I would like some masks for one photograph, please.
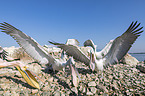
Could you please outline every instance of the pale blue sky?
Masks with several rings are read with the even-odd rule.
[[[25,33],[33,38],[39,43],[42,45],[46,44],[50,44],[48,42],[48,40],[58,41],[57,42],[65,43],[67,39],[74,38],[79,40],[81,45],[82,45],[84,41],[88,39],[92,39],[98,46],[98,49],[102,49],[109,40],[114,39],[123,33],[128,28],[132,21],[137,21],[141,22],[141,26],[145,26],[145,0],[1,0],[0,3],[0,22],[6,22],[11,24]],[[131,49],[130,52],[145,52],[145,33],[142,33],[140,37],[137,40]],[[4,47],[15,46],[19,46],[11,37],[3,33],[0,33],[0,46]]]

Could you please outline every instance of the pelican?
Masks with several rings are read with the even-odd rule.
[[[97,50],[96,46],[97,47],[97,45],[95,45],[93,41],[90,39],[88,41],[87,39],[84,43],[84,47],[89,46],[91,46],[93,49],[93,53],[91,49],[90,51],[90,67],[92,70],[93,72],[95,69],[95,62],[96,60],[94,59],[98,59],[98,60],[106,56],[106,55],[110,49],[112,45],[113,41],[114,40],[109,40],[111,41],[107,44],[106,45],[101,51],[97,52],[96,48]],[[95,55],[95,56],[94,57],[94,55]]]
[[[83,53],[78,47],[79,46],[69,45],[63,44],[49,41],[50,43],[55,45],[60,48],[61,48],[66,51],[67,54],[74,57],[74,59],[75,59],[86,64],[88,66],[92,66],[93,68],[91,69],[96,70],[103,71],[103,67],[105,67],[111,64],[114,64],[119,62],[125,55],[129,50],[130,49],[132,45],[140,35],[143,31],[142,28],[144,27],[138,28],[140,24],[141,23],[137,24],[137,20],[135,23],[133,21],[129,27],[121,36],[117,37],[117,38],[106,45],[106,49],[105,47],[104,50],[108,50],[109,51],[105,51],[104,56],[103,55],[99,56],[95,56],[97,55],[95,51],[96,51],[96,47],[92,42],[92,44],[94,51],[91,51],[91,55],[90,58]],[[85,43],[85,46],[90,45],[90,44]],[[100,58],[95,58],[98,57]]]
[[[43,49],[41,45],[38,43],[32,38],[21,31],[13,26],[5,22],[4,23],[0,23],[0,28],[2,31],[3,32],[9,35],[15,39],[18,43],[25,51],[28,54],[35,60],[36,60],[41,64],[47,64],[52,65],[52,67],[54,71],[57,70],[57,71],[62,70],[65,66],[70,64],[71,63],[73,64],[74,63],[72,59],[74,58],[69,58],[69,59],[67,62],[66,59],[56,59],[47,52],[47,51]],[[75,68],[69,68],[72,69],[77,69]],[[78,71],[76,70],[71,70],[74,71]],[[74,73],[78,73],[76,72],[71,72]],[[71,66],[69,67],[73,67],[75,66]],[[72,75],[74,76],[73,73]]]

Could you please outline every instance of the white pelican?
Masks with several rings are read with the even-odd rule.
[[[69,59],[67,62],[66,59],[56,59],[49,54],[49,53],[44,50],[40,44],[39,44],[32,38],[21,31],[13,26],[5,22],[4,23],[0,23],[0,28],[2,31],[3,32],[9,35],[15,39],[18,43],[25,51],[28,54],[34,59],[38,61],[41,64],[47,64],[52,65],[52,67],[54,71],[57,70],[57,71],[61,70],[67,65],[72,64],[74,63],[73,58],[69,58]],[[72,73],[77,73],[77,72],[78,71],[76,70],[70,70],[72,71],[76,71],[76,72],[72,72]],[[72,69],[77,69],[75,68],[69,68]],[[72,76],[76,76],[73,74],[72,74]],[[71,66],[69,67],[73,67],[75,66]]]
[[[96,46],[90,38],[88,41],[87,39],[84,43],[85,48],[87,46],[91,46],[93,49],[96,56],[96,59],[100,59],[104,57],[105,57],[105,56],[108,52],[112,45],[113,41],[114,40],[109,40],[111,41],[107,44],[105,45],[107,46],[103,47],[105,48],[100,51],[98,53],[96,49],[97,45]]]
[[[43,49],[41,45],[37,43],[34,39],[30,37],[18,29],[17,29],[11,25],[5,22],[4,23],[0,23],[1,24],[0,29],[2,29],[2,33],[3,32],[9,35],[15,39],[18,43],[25,51],[28,54],[33,58],[39,62],[41,64],[48,64],[49,62],[50,66],[51,64],[54,70],[58,70],[58,71],[62,69],[63,69],[64,66],[68,64],[67,63],[64,59],[61,60],[55,59],[48,53]]]
[[[120,36],[116,38],[116,39],[110,42],[109,46],[107,45],[105,49],[109,50],[107,52],[106,50],[105,56],[100,56],[101,58],[96,59],[95,54],[94,56],[92,54],[91,56],[90,58],[83,53],[78,47],[78,46],[62,44],[54,42],[49,42],[55,45],[60,48],[61,48],[66,51],[67,54],[74,57],[74,59],[78,60],[79,61],[84,63],[89,66],[90,64],[93,67],[94,66],[93,70],[98,70],[102,71],[103,70],[103,66],[108,66],[108,65],[116,63],[123,58],[128,51],[131,47],[132,45],[135,41],[140,35],[143,31],[144,30],[140,30],[144,27],[138,28],[140,24],[141,23],[137,24],[137,20],[135,23],[133,21],[127,30]],[[93,54],[97,53],[92,52],[90,53]],[[95,46],[94,49],[96,52],[96,50]],[[92,43],[93,47],[95,45]],[[112,42],[112,44],[110,43]]]

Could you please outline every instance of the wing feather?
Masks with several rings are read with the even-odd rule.
[[[137,20],[135,23],[133,21],[127,30],[122,35],[118,37],[114,40],[112,45],[111,48],[106,56],[106,63],[104,64],[108,65],[109,63],[112,64],[116,63],[117,62],[123,58],[129,50],[130,49],[132,45],[135,41],[140,35],[141,32],[142,34],[143,30],[140,30],[144,27],[138,28],[140,24],[141,23],[137,24]]]
[[[98,59],[106,56],[106,55],[110,49],[112,45],[113,40],[109,40],[111,41],[107,44],[106,45],[101,51],[97,52],[96,51],[96,46],[90,38],[88,41],[87,39],[84,43],[85,48],[87,46],[91,46],[94,50],[96,53],[96,58]]]
[[[103,56],[107,56],[106,55],[109,51],[112,45],[113,41],[114,40],[109,40],[111,41],[107,44],[106,45],[100,52],[97,53],[99,53]]]
[[[15,39],[18,43],[25,51],[26,53],[30,55],[30,56],[36,60],[41,64],[47,64],[48,62],[50,63],[54,62],[54,58],[43,49],[41,45],[37,43],[34,39],[28,36],[24,33],[18,29],[9,24],[5,22],[4,23],[0,23],[1,24],[0,28],[2,31],[3,32],[9,35]]]
[[[79,47],[75,45],[68,45],[54,42],[49,41],[49,43],[50,43],[57,46],[58,47],[64,50],[65,50],[65,51],[68,55],[73,56],[73,58],[81,62],[82,62],[88,66],[89,66],[90,61],[89,57],[84,54],[80,49],[81,48],[77,48]]]

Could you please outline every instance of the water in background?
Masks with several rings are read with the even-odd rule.
[[[130,55],[134,57],[139,61],[144,61],[145,59],[145,54],[141,54],[129,53]],[[97,49],[97,52],[101,51],[101,49]]]
[[[145,54],[131,54],[130,52],[130,55],[134,57],[138,60],[140,61],[144,61],[145,59]]]

